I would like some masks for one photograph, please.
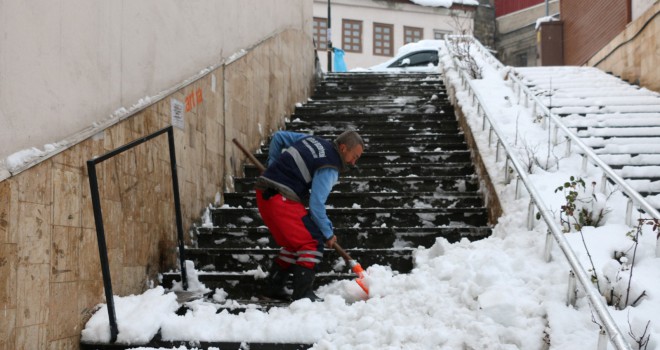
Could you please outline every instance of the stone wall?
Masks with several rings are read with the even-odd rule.
[[[184,230],[188,230],[218,193],[231,186],[231,176],[240,172],[243,157],[230,140],[235,137],[254,150],[272,130],[279,128],[298,102],[306,100],[312,89],[314,56],[310,30],[287,29],[260,43],[233,61],[220,64],[196,80],[145,106],[137,112],[60,153],[0,182],[0,325],[0,349],[78,349],[81,330],[97,304],[105,302],[86,161],[170,125],[172,99],[184,104],[184,129],[174,128],[177,168],[184,221]],[[157,283],[157,272],[176,269],[176,229],[167,136],[162,135],[97,165],[99,186],[114,295],[138,294]]]
[[[495,14],[495,8],[492,0],[479,0],[479,5],[475,13],[474,22],[474,37],[486,47],[493,49],[495,48],[496,29]]]
[[[611,72],[627,81],[655,91],[660,92],[660,69],[657,68],[660,63],[660,1],[656,3],[642,15],[627,26],[625,30],[618,35],[608,44],[587,61],[587,65],[596,67],[604,71]]]

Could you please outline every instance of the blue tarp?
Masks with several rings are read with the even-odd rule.
[[[334,57],[333,61],[334,67],[333,71],[338,72],[346,72],[347,68],[344,59],[345,52],[341,49],[333,47]]]

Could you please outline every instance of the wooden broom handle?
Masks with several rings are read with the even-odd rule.
[[[258,169],[260,173],[263,173],[266,169],[264,165],[254,157],[254,155],[250,152],[235,138],[232,140],[234,144],[236,144],[239,148],[250,160]]]

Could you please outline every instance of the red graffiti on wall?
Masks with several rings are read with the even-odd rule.
[[[199,88],[197,90],[192,92],[186,96],[185,101],[186,108],[186,112],[189,112],[190,110],[203,102],[203,95],[202,90],[203,89]]]

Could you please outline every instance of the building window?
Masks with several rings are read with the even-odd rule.
[[[347,52],[353,52],[362,53],[362,21],[344,19],[342,22],[342,49]]]
[[[327,50],[328,46],[327,33],[327,19],[325,18],[314,17],[313,22],[313,35],[317,50]]]
[[[423,38],[423,28],[413,27],[404,26],[404,44],[412,43],[417,42]]]
[[[393,25],[390,24],[374,23],[373,32],[374,35],[373,40],[373,54],[379,56],[393,56]]]
[[[450,35],[451,33],[451,31],[444,30],[434,29],[434,39],[439,40],[443,40],[445,36],[446,35]]]
[[[516,55],[516,66],[519,67],[527,67],[528,65],[528,54],[525,52],[524,52]]]

